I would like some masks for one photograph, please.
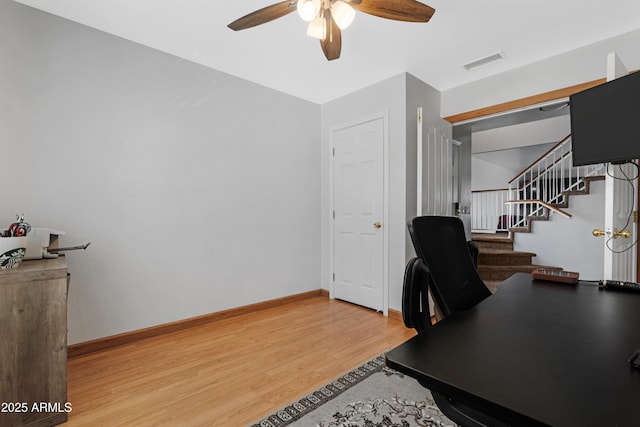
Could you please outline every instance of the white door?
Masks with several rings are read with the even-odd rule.
[[[453,154],[452,141],[443,132],[436,128],[430,128],[427,132],[427,137],[423,155],[423,160],[422,211],[424,215],[429,215],[450,216],[454,215],[453,204]]]
[[[333,297],[377,310],[383,311],[384,291],[383,281],[384,269],[384,179],[383,157],[384,151],[384,118],[381,117],[332,131],[333,157],[333,281]]]
[[[605,221],[604,228],[606,233],[604,241],[604,278],[608,280],[636,281],[636,253],[637,249],[633,243],[636,241],[637,231],[631,213],[636,209],[635,202],[635,186],[637,186],[637,178],[632,184],[625,178],[635,176],[636,168],[630,165],[618,165],[606,164],[608,172],[605,179]],[[624,76],[628,73],[626,69],[615,53],[610,53],[607,59],[607,81]],[[615,237],[615,230],[621,231],[625,228],[632,232],[631,238]]]
[[[424,131],[422,107],[419,107],[417,113],[417,205],[417,216],[427,215],[450,216],[455,215],[454,206],[454,198],[458,198],[457,189],[454,185],[454,174],[457,187],[458,166],[457,162],[458,158],[453,155],[454,145],[451,139],[440,129],[434,126]]]

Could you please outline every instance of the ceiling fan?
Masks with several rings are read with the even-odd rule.
[[[284,0],[253,12],[238,19],[227,26],[235,31],[242,30],[266,23],[286,15],[297,9],[302,19],[309,22],[307,35],[319,39],[321,47],[327,59],[332,60],[339,58],[341,50],[341,31],[350,25],[354,18],[356,9],[361,12],[380,17],[394,20],[410,22],[428,22],[435,12],[433,8],[415,0]]]

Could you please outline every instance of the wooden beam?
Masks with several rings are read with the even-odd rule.
[[[573,94],[599,85],[606,82],[606,78],[596,80],[535,95],[495,105],[474,110],[443,118],[453,124],[469,120],[491,115],[526,107],[551,101],[568,97]]]

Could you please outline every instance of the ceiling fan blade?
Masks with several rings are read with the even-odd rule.
[[[244,16],[229,24],[228,25],[229,28],[236,31],[242,30],[266,23],[286,15],[296,10],[296,3],[290,0],[286,0],[263,8]]]
[[[388,19],[411,22],[428,22],[435,12],[433,8],[415,0],[357,0],[349,3],[353,8],[364,13]]]
[[[320,40],[321,47],[328,61],[340,58],[341,49],[341,31],[334,21],[329,10],[325,9],[325,38]]]

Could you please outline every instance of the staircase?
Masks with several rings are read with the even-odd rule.
[[[538,266],[532,264],[532,259],[536,254],[529,252],[519,252],[513,250],[513,238],[506,233],[487,234],[483,233],[472,233],[472,240],[479,249],[478,264],[477,268],[480,276],[491,291],[495,292],[497,285],[512,275],[518,272],[529,273]]]
[[[551,213],[571,217],[570,213],[564,210],[568,207],[570,198],[575,195],[589,194],[591,182],[604,179],[602,165],[573,167],[571,140],[569,135],[509,182],[509,189],[487,191],[486,194],[474,194],[474,202],[478,199],[478,204],[472,206],[472,212],[482,217],[472,218],[472,226],[477,232],[472,233],[472,239],[479,249],[478,268],[480,276],[491,290],[495,291],[496,285],[517,272],[529,273],[539,266],[532,264],[532,259],[536,254],[528,252],[517,252],[513,250],[513,239],[516,232],[532,232],[532,222],[549,220]],[[488,213],[485,218],[482,213]],[[560,268],[546,266],[546,268]]]
[[[596,180],[604,180],[603,164],[573,167],[571,136],[567,136],[530,166],[509,182],[509,200],[505,201],[508,206],[508,232],[531,232],[532,221],[548,220],[551,213],[563,215],[570,218],[571,214],[562,209],[569,207],[569,200],[571,195],[589,194],[590,183]]]
[[[548,220],[551,214],[559,214],[571,218],[571,214],[563,210],[569,206],[570,195],[588,194],[591,181],[604,179],[603,165],[591,165],[574,167],[572,163],[572,153],[571,138],[569,135],[510,181],[508,188],[472,192],[472,231],[493,232],[532,232],[532,221]]]

